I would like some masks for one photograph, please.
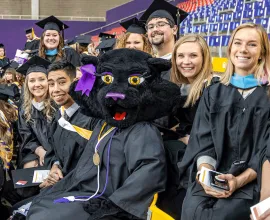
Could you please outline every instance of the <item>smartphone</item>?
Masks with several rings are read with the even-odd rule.
[[[228,191],[230,190],[229,187],[228,181],[226,180],[224,180],[217,177],[222,174],[220,173],[218,173],[214,171],[209,171],[210,179],[210,184],[212,187],[216,187],[216,188]]]

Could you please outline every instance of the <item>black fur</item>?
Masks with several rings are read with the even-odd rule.
[[[140,121],[150,121],[172,113],[173,109],[180,103],[180,91],[178,86],[161,78],[161,72],[170,69],[171,66],[169,61],[163,59],[155,58],[148,54],[137,50],[125,49],[118,49],[107,52],[99,58],[97,69],[97,78],[89,97],[85,95],[81,95],[81,92],[74,92],[77,83],[76,82],[72,85],[70,93],[73,98],[79,105],[83,106],[89,115],[95,117],[102,118],[106,120],[108,124],[121,128],[128,127]],[[128,78],[135,74],[139,74],[144,76],[144,81],[140,85],[134,86],[129,84]],[[110,72],[114,79],[112,83],[108,85],[104,83],[101,76],[105,72]],[[120,93],[125,95],[124,99],[113,100],[112,98],[105,98],[108,93]],[[118,121],[113,118],[114,112],[127,112],[125,120]]]

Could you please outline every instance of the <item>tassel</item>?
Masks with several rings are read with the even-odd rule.
[[[69,197],[65,197],[58,199],[54,200],[54,204],[59,203],[67,203],[74,202],[75,201],[75,197],[73,196],[67,196]]]

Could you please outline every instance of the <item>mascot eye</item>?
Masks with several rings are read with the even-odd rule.
[[[103,81],[107,84],[111,84],[113,82],[114,78],[112,75],[106,74],[108,75],[104,75],[101,77]]]
[[[137,76],[132,76],[128,78],[129,85],[130,84],[134,86],[141,84],[143,82],[144,82],[145,79],[143,77]]]

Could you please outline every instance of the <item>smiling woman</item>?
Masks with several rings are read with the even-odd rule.
[[[40,27],[45,30],[42,34],[40,42],[39,55],[41,57],[48,60],[48,61],[53,62],[57,61],[65,57],[67,60],[75,66],[80,66],[80,57],[78,53],[73,49],[69,47],[65,48],[64,47],[64,41],[61,33],[62,32],[69,27],[68,26],[53,16],[44,19],[36,23],[39,27]]]
[[[43,166],[44,162],[44,158],[46,153],[50,148],[50,144],[48,142],[48,133],[47,128],[50,121],[54,112],[54,109],[48,96],[47,66],[51,63],[37,56],[35,56],[17,69],[18,72],[26,76],[24,87],[24,92],[23,107],[19,113],[19,132],[22,138],[21,153],[22,156],[19,167],[23,168],[27,168],[39,166]],[[24,190],[21,193],[23,197],[31,196],[38,191],[38,188],[32,188],[34,189]]]

